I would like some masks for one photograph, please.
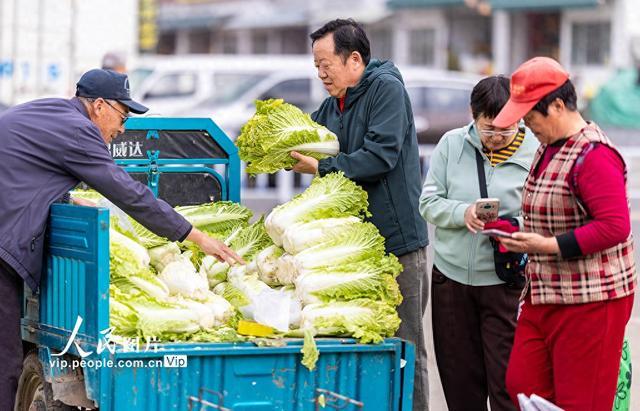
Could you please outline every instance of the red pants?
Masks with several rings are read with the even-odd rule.
[[[615,394],[625,328],[633,306],[633,295],[604,302],[570,305],[532,305],[528,296],[517,324],[514,342],[508,366],[506,378],[507,389],[512,400],[517,404],[517,393],[523,393],[528,396],[534,393],[551,401],[566,411],[611,411]]]

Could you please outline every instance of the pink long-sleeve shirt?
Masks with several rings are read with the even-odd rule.
[[[576,163],[570,176],[572,189],[592,218],[590,222],[576,229],[569,233],[558,236],[558,241],[563,257],[567,258],[579,255],[585,255],[606,249],[626,240],[631,230],[630,219],[624,174],[624,162],[615,151],[607,146],[600,144],[595,144],[586,154],[582,163]],[[535,172],[537,178],[543,172],[553,157],[561,149],[564,141],[546,147],[544,154]]]

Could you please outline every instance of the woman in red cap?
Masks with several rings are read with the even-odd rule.
[[[498,127],[522,117],[541,143],[524,186],[522,208],[525,230],[501,241],[510,251],[529,253],[529,262],[526,268],[527,284],[523,293],[523,303],[507,372],[507,388],[514,403],[519,393],[536,394],[553,402],[565,410],[612,410],[624,333],[632,309],[636,275],[626,183],[627,170],[623,158],[611,142],[596,125],[585,121],[577,110],[575,89],[566,71],[553,59],[538,57],[526,62],[513,73],[511,80],[511,98],[493,122]]]

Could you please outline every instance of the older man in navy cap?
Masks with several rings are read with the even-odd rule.
[[[36,100],[14,107],[0,114],[0,365],[0,411],[12,411],[23,356],[20,329],[21,304],[23,281],[34,290],[39,286],[43,257],[43,238],[50,205],[64,197],[68,191],[83,180],[153,232],[172,241],[190,240],[198,244],[205,252],[231,264],[245,262],[226,245],[203,234],[177,213],[164,201],[156,199],[147,187],[135,181],[121,168],[115,165],[108,149],[110,141],[123,131],[130,113],[143,114],[149,109],[130,98],[128,76],[113,71],[96,69],[85,73],[77,84],[76,98],[68,99],[51,98]]]

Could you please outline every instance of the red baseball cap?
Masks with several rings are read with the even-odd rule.
[[[569,79],[569,74],[558,62],[551,58],[545,57],[535,57],[522,64],[511,76],[510,89],[510,98],[500,112],[495,118],[492,123],[495,127],[505,128],[517,122],[529,112],[541,99],[561,86]]]

